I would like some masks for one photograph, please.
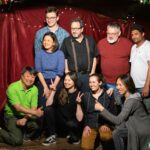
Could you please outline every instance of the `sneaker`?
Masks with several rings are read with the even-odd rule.
[[[80,142],[80,140],[75,137],[71,137],[73,136],[69,137],[67,142],[71,144],[79,144]]]
[[[55,144],[56,142],[56,136],[54,135],[52,135],[47,138],[46,139],[42,144],[42,145],[47,146],[52,145],[50,144]]]

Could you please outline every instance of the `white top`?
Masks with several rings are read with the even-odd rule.
[[[136,47],[136,44],[133,45],[131,51],[130,59],[131,65],[131,77],[133,78],[136,88],[143,88],[146,80],[148,68],[148,61],[150,61],[150,41],[146,40],[145,41],[140,47]]]

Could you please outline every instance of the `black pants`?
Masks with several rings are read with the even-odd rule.
[[[116,150],[125,150],[125,143],[124,143],[127,138],[128,132],[127,128],[117,128],[119,129],[115,129],[113,132],[113,139],[115,147]]]
[[[56,127],[55,122],[55,112],[56,108],[52,105],[53,106],[49,106],[45,107],[44,111],[44,115],[42,117],[38,118],[39,132],[38,130],[37,136],[41,136],[42,132],[44,131],[46,137],[51,136],[49,135],[54,135],[55,133],[55,125]]]
[[[80,138],[82,131],[82,122],[79,122],[75,119],[77,118],[73,118],[69,120],[66,118],[57,110],[56,117],[57,115],[56,120],[57,132],[59,136],[64,137],[68,134],[72,136],[74,136],[78,138]]]

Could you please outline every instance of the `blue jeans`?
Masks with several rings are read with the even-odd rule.
[[[114,93],[115,103],[118,105],[122,105],[122,102],[121,97],[122,97],[119,93],[117,89],[115,84],[106,83],[106,85],[105,85],[107,89],[112,88],[114,89],[113,95]]]

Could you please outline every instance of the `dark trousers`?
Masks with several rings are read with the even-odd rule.
[[[64,137],[69,134],[70,136],[74,136],[79,139],[81,137],[82,129],[82,122],[78,122],[76,119],[76,118],[71,119],[69,120],[66,118],[57,110],[56,116],[56,120],[57,134],[62,137]]]
[[[125,150],[126,149],[125,146],[125,142],[124,144],[125,140],[126,139],[127,139],[128,132],[127,128],[117,128],[119,129],[115,129],[113,132],[113,139],[115,147],[115,150]]]
[[[78,87],[80,91],[84,93],[84,92],[88,92],[90,90],[89,87],[89,74],[87,73],[79,73],[81,72],[77,73],[78,79]]]
[[[38,121],[39,128],[39,132],[38,130],[37,136],[41,136],[42,132],[44,131],[46,137],[51,136],[49,135],[54,135],[55,133],[55,125],[56,127],[55,122],[55,112],[56,108],[52,105],[53,106],[49,106],[45,107],[44,111],[44,115],[42,117],[38,118],[37,123]]]
[[[28,132],[27,133],[36,131],[38,128],[38,126],[34,120],[29,120],[25,126],[24,127],[18,126],[16,124],[17,118],[13,116],[5,116],[5,125],[7,130],[1,129],[0,130],[0,142],[2,142],[13,145],[21,145],[23,143],[23,139],[24,131]]]

